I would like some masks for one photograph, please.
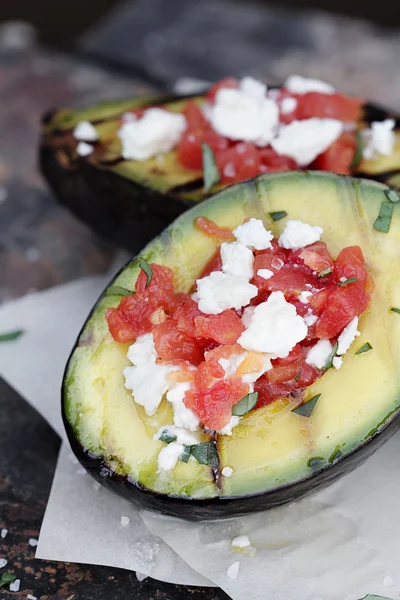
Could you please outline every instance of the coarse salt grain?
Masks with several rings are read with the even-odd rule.
[[[227,573],[228,577],[232,580],[236,580],[238,577],[239,570],[240,566],[240,562],[236,561],[230,565],[227,571]]]
[[[37,597],[34,596],[30,594],[27,595],[27,600],[37,600]]]
[[[1,529],[0,535],[2,539],[6,538],[6,537],[8,533],[8,529],[2,528],[4,529]]]
[[[230,478],[233,473],[233,469],[230,467],[224,467],[221,472],[221,474],[225,477]]]
[[[28,543],[29,543],[30,546],[35,547],[38,545],[38,540],[34,538],[30,538]]]
[[[2,558],[0,560],[0,568],[4,568],[7,564],[8,561],[6,559]]]
[[[125,527],[129,524],[130,520],[129,517],[125,516],[121,516],[121,517],[120,521],[122,526]]]
[[[20,579],[16,579],[13,583],[10,583],[9,588],[10,591],[18,592],[20,588]]]

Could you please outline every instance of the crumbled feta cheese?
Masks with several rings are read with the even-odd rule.
[[[320,80],[316,79],[303,77],[299,75],[291,75],[286,80],[283,87],[289,91],[293,93],[302,95],[311,92],[318,92],[324,94],[333,94],[335,91],[332,85]]]
[[[30,546],[35,547],[38,545],[38,540],[33,538],[30,538],[28,543],[29,543]]]
[[[248,328],[251,322],[254,313],[255,307],[253,306],[249,306],[244,309],[241,319],[246,329]]]
[[[236,561],[230,565],[227,571],[227,574],[230,580],[236,580],[238,577],[239,570],[240,566],[240,562]]]
[[[125,516],[121,516],[120,522],[122,526],[122,527],[126,527],[129,523],[130,521],[129,517]]]
[[[158,466],[159,470],[165,470],[163,471],[171,470],[175,467],[181,454],[183,453],[184,449],[184,445],[176,442],[172,442],[161,450],[158,456]]]
[[[125,379],[125,385],[126,389],[131,390],[136,403],[143,406],[147,415],[153,416],[158,408],[164,395],[171,386],[171,382],[167,379],[167,375],[172,371],[180,369],[178,366],[172,365],[159,364],[151,362],[147,364],[138,366],[126,367],[123,372]]]
[[[303,319],[307,326],[310,327],[315,324],[318,320],[318,316],[312,314],[308,314],[304,316]]]
[[[161,427],[152,439],[158,440],[163,433],[167,433],[170,437],[176,437],[176,442],[180,444],[189,445],[194,445],[200,443],[199,435],[194,434],[184,428],[178,427],[171,425]]]
[[[354,317],[354,319],[345,327],[341,333],[338,338],[338,346],[337,353],[339,356],[345,354],[350,347],[353,342],[361,333],[357,331],[358,323],[358,317]]]
[[[8,561],[6,559],[2,558],[0,558],[0,569],[5,567],[6,566]]]
[[[296,99],[294,98],[287,97],[282,100],[280,105],[281,107],[281,111],[283,114],[287,114],[293,112],[296,108],[298,103]]]
[[[319,340],[308,352],[305,360],[306,363],[319,369],[321,369],[325,366],[329,356],[332,353],[333,347],[329,340]]]
[[[247,247],[257,250],[261,250],[268,249],[272,247],[271,241],[273,237],[272,231],[266,230],[262,220],[254,218],[252,218],[247,221],[236,228],[233,233],[237,240]]]
[[[172,389],[167,392],[166,398],[172,405],[174,413],[174,423],[176,427],[183,427],[191,431],[195,431],[199,428],[200,420],[194,412],[186,407],[183,401],[186,393],[190,388],[190,382],[183,382],[174,386]]]
[[[243,352],[238,354],[233,354],[228,358],[220,358],[217,362],[221,365],[225,372],[225,377],[230,377],[236,373],[238,367],[244,359],[247,353]]]
[[[257,275],[262,278],[267,280],[271,278],[274,274],[274,272],[268,269],[260,269],[257,271]]]
[[[231,543],[232,547],[235,548],[243,549],[249,547],[251,544],[248,536],[246,535],[241,535],[234,538]]]
[[[313,295],[311,291],[303,291],[299,294],[298,298],[300,302],[304,304],[308,304],[309,302],[308,298]]]
[[[231,467],[227,466],[228,467],[224,467],[221,471],[222,476],[229,478],[233,473],[233,469]]]
[[[232,243],[222,243],[220,248],[222,264],[222,269],[224,273],[234,276],[244,277],[250,280],[253,276],[253,267],[254,257],[252,251],[240,242],[234,242]]]
[[[161,153],[169,152],[179,141],[182,134],[186,127],[186,122],[185,117],[181,114],[174,113],[160,108],[149,108],[140,119],[136,119],[132,121],[123,123],[118,132],[118,136],[121,140],[122,144],[122,155],[125,160],[146,160]]]
[[[312,162],[332,144],[341,134],[343,130],[343,123],[334,119],[325,118],[323,119],[314,117],[309,119],[299,120],[295,120],[291,123],[281,127],[277,136],[271,141],[271,145],[275,151],[281,155],[288,156],[296,161],[299,166],[304,166],[308,165]]]
[[[157,358],[157,353],[155,348],[153,335],[152,333],[148,333],[138,337],[134,343],[129,347],[128,351],[127,356],[131,363],[137,366],[146,365],[149,363],[155,363]]]
[[[286,357],[295,345],[306,337],[308,332],[307,327],[302,318],[298,315],[294,306],[286,301],[283,292],[272,292],[267,301],[257,305],[251,318],[251,323],[238,339],[238,343],[246,349],[261,352],[268,353],[280,358]]]
[[[324,230],[318,226],[313,226],[298,220],[288,220],[285,228],[278,241],[279,246],[288,249],[299,249],[319,241]]]
[[[215,96],[215,102],[210,111],[210,121],[215,131],[220,134],[234,140],[240,140],[252,142],[259,146],[265,146],[269,144],[274,135],[279,122],[279,109],[275,101],[267,97],[265,86],[259,82],[247,77],[241,83],[237,89],[231,88],[220,88]]]
[[[222,428],[223,429],[217,430],[218,434],[231,436],[233,428],[237,426],[240,422],[240,418],[241,417],[233,415],[235,416],[231,416],[229,423]]]
[[[2,528],[4,529],[1,529],[0,535],[2,539],[5,539],[8,533],[8,529]]]
[[[20,579],[16,579],[14,582],[10,583],[9,588],[9,590],[14,592],[18,592],[20,588]]]
[[[201,311],[207,314],[218,314],[228,309],[233,308],[237,310],[249,304],[251,299],[255,297],[258,293],[257,287],[249,283],[247,279],[243,277],[236,277],[220,272],[213,272],[209,275],[197,281],[198,306]]]
[[[76,151],[79,157],[80,156],[85,157],[91,155],[94,149],[93,146],[85,142],[81,141],[82,142],[79,142],[76,148]]]
[[[395,121],[392,119],[387,119],[380,122],[374,122],[371,124],[371,128],[363,132],[363,134],[366,139],[367,143],[363,151],[363,157],[366,159],[374,158],[375,154],[388,156],[392,154],[395,140],[395,135],[393,130],[395,126]]]
[[[90,142],[95,142],[99,139],[98,134],[94,126],[88,121],[82,121],[76,125],[73,131],[73,135],[75,139],[79,141]]]
[[[335,369],[338,370],[341,368],[343,362],[343,358],[336,356],[335,356],[332,361],[332,363]]]

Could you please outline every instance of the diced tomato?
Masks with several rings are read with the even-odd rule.
[[[321,374],[321,371],[312,366],[308,364],[304,361],[299,371],[299,375],[297,381],[294,382],[294,386],[295,384],[298,390],[309,386],[316,381]]]
[[[145,298],[150,305],[155,308],[162,307],[167,308],[172,304],[174,295],[173,278],[173,272],[171,268],[153,263],[150,264],[153,274],[150,284],[147,286],[147,275],[141,270],[138,277],[135,288],[138,297]]]
[[[277,99],[278,104],[280,107],[280,116],[279,118],[281,123],[285,124],[289,124],[294,120],[298,120],[298,100],[300,97],[300,95],[290,92],[284,88],[280,88],[278,92]],[[293,111],[286,113],[282,112],[282,102],[287,98],[293,98],[297,103]]]
[[[262,148],[258,152],[260,163],[260,172],[280,172],[290,170],[296,170],[298,167],[297,163],[291,158],[287,156],[283,155],[279,155],[272,147]]]
[[[197,316],[195,319],[195,336],[208,338],[225,345],[230,345],[235,343],[245,328],[241,320],[234,310],[231,309],[215,315],[207,315]]]
[[[299,257],[303,260],[305,265],[309,267],[312,271],[316,271],[319,273],[327,269],[333,269],[333,264],[334,264],[326,245],[324,242],[319,241],[306,247],[305,249],[300,252]]]
[[[364,285],[367,279],[368,274],[365,268],[365,263],[363,254],[361,248],[358,246],[350,246],[341,250],[335,262],[334,272],[333,274],[335,282],[339,283],[342,278],[348,279],[351,278],[356,278],[358,282]]]
[[[196,335],[196,331],[195,318],[203,314],[198,308],[198,304],[192,299],[187,295],[183,302],[175,309],[172,315],[174,320],[176,320],[178,330],[190,336],[195,337]]]
[[[238,88],[239,84],[238,80],[234,78],[230,77],[226,77],[211,87],[206,96],[207,101],[211,103],[215,102],[215,97],[219,90],[223,88]]]
[[[186,119],[187,127],[188,130],[197,131],[204,131],[208,126],[208,122],[204,114],[199,105],[194,102],[190,100],[186,102],[183,112]]]
[[[331,118],[339,120],[343,122],[351,122],[356,121],[360,118],[363,101],[359,98],[351,97],[339,93],[329,94],[324,94],[317,92],[310,92],[298,97],[297,116],[298,119],[306,119],[315,117],[320,118]]]
[[[300,371],[304,361],[302,357],[284,366],[276,366],[270,370],[265,373],[265,377],[269,382],[273,384],[277,384],[287,382],[295,378]]]
[[[296,344],[292,350],[290,352],[287,357],[283,358],[279,358],[272,360],[272,364],[275,366],[286,366],[295,361],[302,358],[303,357],[303,353],[300,345]]]
[[[123,343],[128,343],[132,342],[136,339],[137,335],[136,329],[134,325],[125,320],[119,311],[115,308],[109,308],[106,312],[106,317],[110,333],[116,342]]]
[[[312,275],[304,272],[297,268],[286,265],[284,265],[280,270],[275,273],[273,277],[265,281],[264,288],[270,291],[281,291],[283,292],[294,291],[298,293],[306,289],[306,286],[314,283],[315,279]]]
[[[182,166],[188,169],[197,170],[202,170],[202,149],[201,145],[203,137],[203,131],[198,131],[186,130],[183,134],[178,145],[177,152],[178,159]]]
[[[210,128],[204,132],[202,141],[210,146],[214,153],[215,154],[228,148],[230,143],[227,138],[219,134]]]
[[[153,307],[147,300],[136,295],[134,296],[127,296],[122,299],[117,309],[119,312],[123,320],[129,322],[134,329],[135,333],[135,337],[151,331],[153,326],[150,320],[156,306]]]
[[[277,399],[284,398],[288,397],[293,390],[293,386],[287,383],[273,384],[268,381],[264,375],[257,380],[254,385],[254,389],[258,394],[258,399],[256,407],[257,409],[270,404]]]
[[[317,157],[312,166],[314,168],[318,170],[331,171],[339,174],[346,175],[351,174],[351,165],[356,152],[357,146],[356,134],[353,132],[345,132],[334,142],[331,145],[327,150]]]
[[[225,183],[229,184],[252,178],[259,174],[260,160],[258,148],[254,144],[247,142],[239,142],[227,150],[218,152],[215,157],[221,179],[221,183]]]
[[[326,303],[330,295],[334,291],[334,287],[330,286],[322,289],[318,292],[313,294],[313,295],[308,297],[308,301],[311,307],[317,311],[321,311]]]
[[[315,333],[318,338],[323,339],[329,339],[337,336],[350,321],[356,316],[360,315],[368,306],[370,301],[370,297],[361,284],[357,282],[341,287],[336,287],[329,296],[323,309],[321,316],[315,326]]]
[[[195,219],[194,223],[195,227],[204,233],[209,236],[214,237],[220,240],[225,241],[233,240],[234,236],[233,235],[232,230],[226,227],[222,227],[206,217],[200,216]]]
[[[195,374],[194,380],[196,389],[202,392],[206,392],[214,386],[219,380],[224,378],[225,372],[222,366],[216,361],[204,361],[199,365],[197,370]]]
[[[169,361],[173,361],[179,359],[188,361],[194,365],[198,365],[203,359],[203,353],[201,345],[193,338],[178,330],[177,323],[172,319],[170,319],[152,329],[155,347],[159,357],[164,360]]]
[[[221,271],[222,269],[222,261],[220,253],[220,248],[218,248],[213,256],[203,269],[199,277],[200,278],[202,278],[208,275],[212,272],[217,271]]]

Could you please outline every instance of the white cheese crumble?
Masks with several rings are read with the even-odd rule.
[[[393,130],[396,122],[392,119],[387,119],[380,122],[373,122],[368,130],[364,131],[363,134],[366,139],[367,143],[363,151],[363,157],[366,159],[374,158],[375,154],[388,156],[392,154],[395,140],[395,135]]]
[[[341,367],[343,363],[343,358],[336,356],[335,356],[332,361],[333,367],[337,370],[339,370]]]
[[[229,88],[220,88],[215,96],[215,102],[210,111],[210,122],[216,132],[233,140],[239,140],[253,142],[259,146],[265,146],[269,144],[274,135],[279,122],[279,108],[275,101],[266,96],[266,85],[248,77],[243,79],[237,89]]]
[[[93,146],[85,142],[81,141],[82,142],[79,142],[77,146],[76,151],[79,157],[80,156],[85,157],[91,155],[94,149]]]
[[[279,291],[277,292],[272,292],[267,301],[262,303],[255,307],[250,324],[246,330],[242,333],[238,340],[239,344],[246,349],[260,352],[269,353],[276,357],[282,358],[287,356],[294,346],[301,341],[307,336],[308,329],[302,318],[298,315],[294,306],[286,301],[283,293]]]
[[[237,240],[247,247],[257,250],[261,250],[268,249],[272,247],[271,241],[274,237],[271,231],[267,230],[266,229],[261,219],[252,218],[247,221],[236,228],[233,233]]]
[[[237,277],[216,271],[205,277],[197,281],[198,306],[201,311],[207,314],[218,314],[228,309],[233,308],[237,310],[249,304],[251,299],[255,297],[258,293],[257,287],[249,283],[245,277]]]
[[[151,108],[146,110],[142,117],[128,122],[123,123],[118,132],[118,136],[122,143],[122,155],[125,160],[146,160],[159,154],[164,153],[169,151],[179,142],[180,138],[186,127],[186,121],[184,116],[180,114],[170,112],[166,110],[158,108]]]
[[[236,537],[232,540],[231,545],[233,548],[237,548],[242,549],[249,547],[251,543],[248,536],[246,535],[241,535]]]
[[[9,590],[14,592],[18,592],[20,588],[20,579],[16,579],[14,582],[10,583],[9,588]]]
[[[120,521],[122,527],[126,527],[129,523],[130,521],[129,517],[125,516],[121,516]]]
[[[278,245],[286,249],[299,249],[319,241],[324,230],[318,226],[313,226],[298,220],[288,220],[285,228],[278,241]]]
[[[184,450],[184,445],[177,442],[171,442],[161,450],[158,456],[158,468],[165,471],[172,470],[176,465],[180,456]]]
[[[238,561],[236,561],[230,565],[227,571],[227,575],[229,579],[234,580],[235,580],[239,577],[238,576],[240,566],[240,562]]]
[[[299,166],[304,166],[308,165],[312,162],[322,153],[329,148],[334,141],[340,136],[343,130],[343,123],[337,120],[327,118],[323,119],[314,117],[309,119],[300,120],[295,120],[291,123],[281,127],[276,138],[271,140],[271,145],[275,151],[282,155],[288,156],[296,161]]]
[[[352,321],[345,327],[341,333],[338,338],[338,346],[337,353],[339,356],[345,354],[350,347],[354,341],[361,333],[357,331],[358,323],[358,317],[354,317]]]
[[[333,94],[335,91],[333,86],[321,80],[310,78],[303,77],[295,74],[288,77],[284,84],[284,88],[293,93],[302,95],[311,92],[317,92],[325,94]]]
[[[0,558],[0,569],[5,567],[6,566],[8,561],[6,559],[2,558]]]
[[[252,318],[254,313],[255,307],[253,306],[249,306],[244,309],[244,310],[241,318],[242,322],[246,329],[250,326]]]
[[[266,280],[270,279],[274,274],[274,272],[269,269],[260,269],[257,271],[257,275],[262,278]]]
[[[130,346],[128,350],[127,357],[130,361],[130,362],[136,366],[145,365],[149,363],[155,363],[157,358],[157,354],[154,343],[154,339],[152,333],[148,333],[142,335],[138,337],[134,343]]]
[[[329,340],[319,340],[315,345],[311,347],[307,354],[305,362],[310,365],[315,367],[321,369],[325,366],[329,356],[332,353],[333,347]]]
[[[0,537],[3,539],[5,539],[8,533],[8,529],[3,528],[2,530],[1,528]]]
[[[315,324],[318,320],[318,318],[316,315],[312,314],[308,314],[304,316],[303,319],[307,326],[310,327]]]
[[[250,279],[253,277],[253,265],[254,259],[253,252],[247,247],[240,242],[234,242],[232,243],[222,243],[220,248],[222,263],[222,268],[223,272],[229,275],[243,277]]]
[[[28,542],[30,546],[35,547],[38,545],[38,540],[34,538],[30,538]]]
[[[313,295],[311,291],[307,291],[307,290],[301,292],[298,297],[299,301],[304,304],[308,304],[309,302],[308,298]]]
[[[222,476],[227,477],[227,478],[231,477],[233,473],[233,469],[231,467],[227,466],[228,467],[224,467],[221,471]]]
[[[217,430],[217,433],[221,435],[227,435],[231,437],[233,428],[237,426],[238,425],[240,421],[240,417],[235,415],[232,415],[230,419],[229,423],[219,430]]]
[[[73,135],[76,140],[80,141],[91,142],[95,142],[99,139],[98,134],[94,126],[88,121],[80,121],[76,126],[73,131]]]
[[[191,431],[195,431],[199,428],[200,420],[194,412],[186,407],[183,401],[186,393],[190,388],[190,382],[183,382],[176,385],[170,390],[167,393],[166,399],[172,404],[174,415],[173,419],[175,427],[182,427],[190,430]]]
[[[296,99],[294,98],[287,97],[282,100],[280,105],[281,107],[281,112],[284,114],[288,114],[292,112],[296,109],[298,103]]]

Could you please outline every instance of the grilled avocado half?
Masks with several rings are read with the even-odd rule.
[[[156,105],[180,113],[189,98],[200,105],[205,102],[205,96],[185,96],[187,97],[139,98],[116,102],[105,102],[83,110],[56,110],[46,115],[43,120],[40,150],[40,164],[42,172],[61,203],[100,234],[135,253],[182,212],[220,190],[224,186],[214,185],[208,192],[204,191],[202,172],[183,168],[178,161],[176,151],[165,153],[161,161],[153,158],[144,161],[124,160],[121,154],[122,148],[117,133],[121,125],[122,115],[128,111]],[[384,156],[371,160],[361,160],[353,169],[353,175],[371,178],[395,187],[400,187],[400,121],[396,120],[396,145],[391,157]],[[82,121],[88,121],[95,126],[99,141],[95,143],[94,152],[86,157],[77,155],[77,141],[73,135],[74,127]],[[367,103],[363,107],[358,125],[359,129],[365,128],[373,121],[396,117],[380,107]]]
[[[67,365],[62,388],[62,408],[65,425],[73,450],[84,467],[102,484],[145,508],[192,520],[231,517],[289,502],[346,474],[363,461],[400,427],[400,315],[391,309],[400,307],[400,205],[391,191],[393,203],[387,198],[388,188],[380,184],[324,173],[293,172],[285,174],[268,175],[228,188],[182,215],[140,253],[147,261],[166,265],[174,269],[175,290],[188,292],[215,250],[217,242],[197,230],[192,222],[202,214],[221,226],[234,228],[248,218],[257,216],[277,237],[283,231],[287,218],[318,224],[324,228],[324,240],[335,257],[344,245],[360,245],[376,285],[370,309],[359,320],[361,335],[345,356],[342,368],[329,370],[307,390],[307,396],[322,395],[309,418],[292,412],[299,400],[287,397],[245,415],[230,436],[203,433],[203,440],[215,444],[218,455],[218,465],[212,467],[195,461],[181,462],[170,472],[157,472],[157,456],[165,444],[153,437],[160,428],[172,422],[172,408],[165,398],[154,416],[149,418],[124,386],[123,370],[129,364],[126,345],[116,343],[109,333],[105,316],[106,308],[118,305],[120,287],[132,289],[139,272],[139,258],[131,260],[100,297],[83,327]],[[383,203],[393,208],[389,231],[385,233],[373,228]],[[268,213],[285,210],[288,216],[276,223]],[[356,350],[368,342],[372,351],[357,355]],[[220,475],[225,465],[234,470],[229,478]]]

